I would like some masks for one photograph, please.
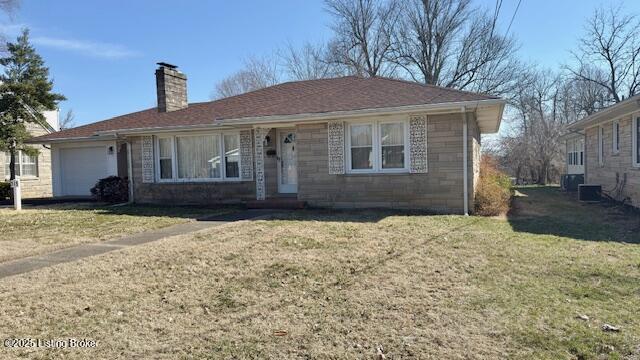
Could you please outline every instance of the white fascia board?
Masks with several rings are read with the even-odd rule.
[[[96,141],[102,141],[115,140],[117,137],[113,135],[100,136],[94,135],[95,136],[83,137],[74,137],[46,139],[42,140],[29,140],[25,143],[32,144],[49,144],[60,143],[73,142]]]
[[[112,135],[116,136],[137,135],[164,133],[171,133],[181,131],[215,130],[224,130],[235,129],[236,127],[228,125],[224,125],[217,123],[210,124],[204,124],[184,126],[156,127],[138,128],[118,130],[103,131],[96,133],[102,135]],[[250,126],[243,126],[249,130]]]
[[[499,113],[501,115],[503,111],[506,101],[501,99],[489,99],[487,100],[457,102],[437,104],[415,105],[398,107],[367,109],[348,111],[341,111],[321,113],[313,113],[256,117],[235,118],[218,120],[217,122],[224,125],[248,125],[259,126],[263,124],[308,122],[321,121],[325,121],[335,119],[341,119],[365,116],[369,115],[374,116],[398,114],[399,113],[436,113],[459,112],[462,107],[468,110],[473,110],[481,107],[500,106]],[[501,120],[501,116],[495,120],[498,128]]]

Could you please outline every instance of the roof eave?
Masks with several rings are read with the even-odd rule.
[[[77,137],[55,138],[48,138],[42,139],[36,138],[30,139],[25,143],[34,144],[46,144],[59,143],[74,142],[97,141],[103,141],[114,140],[118,137],[114,135],[93,135],[91,136]]]
[[[299,114],[233,118],[216,120],[219,124],[236,126],[241,125],[251,125],[255,126],[272,124],[277,123],[298,122],[321,121],[335,119],[341,119],[365,116],[378,116],[395,114],[412,113],[422,113],[433,114],[455,112],[459,112],[462,108],[470,110],[493,108],[496,115],[492,124],[481,128],[481,133],[492,133],[498,131],[501,121],[506,101],[502,99],[488,99],[484,100],[479,100],[455,102],[432,104],[424,104],[395,107],[377,108],[319,113],[309,113]]]
[[[600,122],[610,120],[636,112],[640,109],[640,95],[636,95],[616,104],[610,106],[600,111],[586,117],[568,126],[567,129],[572,131],[584,129],[592,126]]]

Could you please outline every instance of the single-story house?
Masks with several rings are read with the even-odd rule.
[[[638,140],[640,136],[640,96],[634,96],[575,122],[568,127],[569,134],[565,136],[567,153],[567,174],[584,174],[584,183],[592,185],[601,185],[603,193],[615,199],[640,208],[640,144]]]
[[[450,213],[467,213],[472,208],[479,174],[481,134],[498,132],[506,101],[492,96],[385,78],[366,78],[355,76],[284,83],[244,94],[207,102],[187,103],[187,77],[173,65],[160,62],[156,71],[157,107],[39,137],[36,142],[51,144],[53,160],[53,196],[85,195],[98,179],[111,174],[129,178],[131,199],[136,202],[173,204],[186,203],[251,202],[285,198],[320,207],[376,207],[417,208]]]
[[[16,154],[14,167],[16,176],[19,176],[21,181],[21,193],[23,198],[44,198],[52,196],[51,152],[49,147],[45,145],[36,147],[39,151],[37,155],[29,155],[21,151]],[[41,123],[36,123],[30,122],[26,123],[27,130],[29,134],[35,137],[45,135],[59,130],[59,110],[44,111],[45,122]],[[0,152],[0,172],[4,177],[3,181],[8,181],[10,177],[10,156],[9,152]]]

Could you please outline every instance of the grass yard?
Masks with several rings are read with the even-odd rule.
[[[125,235],[164,227],[192,220],[201,216],[233,211],[233,208],[206,209],[202,208],[184,207],[124,206],[102,206],[91,203],[81,203],[79,204],[63,204],[27,207],[20,213],[8,208],[0,209],[0,262],[38,254],[81,243],[96,242],[114,238]]]
[[[466,359],[472,358],[631,359],[640,358],[640,221],[637,215],[624,215],[614,208],[574,203],[554,188],[525,188],[517,199],[515,211],[505,219],[452,216],[415,216],[373,211],[357,212],[300,211],[280,218],[227,225],[190,236],[180,236],[0,280],[0,338],[37,338],[41,339],[86,338],[98,341],[96,349],[0,349],[0,357],[65,358],[94,358],[327,359],[374,359],[380,346],[387,359],[427,358]],[[605,332],[600,327],[605,323],[619,327],[620,332]]]

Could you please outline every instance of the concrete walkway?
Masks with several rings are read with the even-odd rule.
[[[220,215],[171,226],[152,231],[135,234],[112,240],[95,243],[91,243],[74,246],[48,253],[0,263],[0,279],[11,276],[62,263],[70,262],[124,248],[142,244],[178,235],[186,234],[242,220],[248,220],[266,216],[274,212],[271,210],[247,210],[239,212]]]

